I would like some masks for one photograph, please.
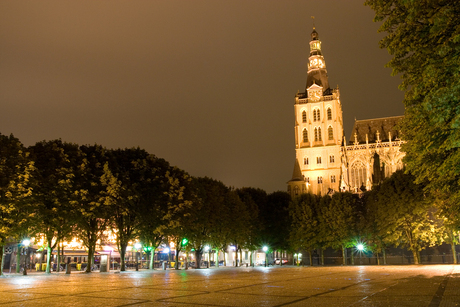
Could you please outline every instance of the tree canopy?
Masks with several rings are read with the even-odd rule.
[[[393,68],[393,75],[401,75],[402,81],[400,88],[405,91],[405,118],[401,126],[403,137],[407,143],[401,148],[407,154],[404,160],[407,170],[413,174],[418,183],[427,182],[426,190],[436,197],[441,213],[452,222],[452,227],[460,228],[460,93],[460,18],[460,3],[456,0],[368,0],[364,2],[376,12],[375,21],[383,23],[379,30],[387,34],[380,42],[381,48],[386,48],[393,57],[387,66]]]

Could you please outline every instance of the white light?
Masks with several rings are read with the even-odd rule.
[[[359,244],[358,243],[357,248],[359,251],[363,251],[364,249],[364,248],[363,244]]]
[[[267,252],[268,248],[267,246],[263,246],[262,250],[265,252]]]
[[[205,252],[208,252],[210,248],[209,246],[205,246],[204,249]]]
[[[142,245],[141,243],[137,243],[133,246],[137,249],[139,249],[143,246]]]
[[[162,252],[165,253],[169,253],[170,251],[170,249],[168,248],[164,248]]]
[[[30,240],[26,239],[24,240],[23,240],[22,244],[25,246],[29,246],[30,242]]]

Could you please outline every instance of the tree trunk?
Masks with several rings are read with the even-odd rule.
[[[346,249],[342,244],[342,251],[343,265],[347,265],[346,253]]]
[[[234,266],[237,267],[238,265],[238,248],[236,248],[234,255],[235,253],[235,261]]]
[[[21,263],[20,265],[21,259],[20,261],[21,251],[21,245],[18,241],[17,247],[16,264],[16,273],[19,273],[20,271],[20,267]]]
[[[382,250],[383,264],[386,265],[387,263],[386,255],[386,251],[384,247]]]
[[[180,269],[179,264],[179,259],[180,247],[180,243],[175,245],[176,246],[175,255],[175,270],[179,270]]]
[[[380,259],[378,251],[376,254],[377,261],[377,265],[380,265]]]
[[[321,247],[320,251],[321,257],[321,265],[324,266],[324,251]]]
[[[49,274],[51,273],[50,266],[51,268],[51,263],[52,249],[49,242],[48,241],[47,250],[47,258],[46,273]]]
[[[242,250],[240,247],[240,266],[242,266],[243,257],[242,256]]]
[[[0,276],[3,276],[3,255],[5,251],[4,248],[4,246],[6,245],[2,244],[2,252],[0,256]]]
[[[413,250],[412,251],[414,260],[414,264],[418,265],[419,263],[418,255],[417,251]]]
[[[126,271],[125,260],[127,245],[127,243],[120,243],[120,271]]]
[[[224,258],[223,261],[224,266],[226,266],[226,254],[224,250],[223,255]]]
[[[453,262],[455,264],[457,264],[458,260],[457,262],[456,247],[455,242],[452,241],[451,248],[452,248]]]
[[[312,266],[313,266],[313,262],[312,251],[310,250],[308,251],[309,255],[309,265]]]
[[[195,267],[198,269],[202,268],[201,267],[201,263],[202,255],[201,251],[196,250],[195,253],[196,263]]]
[[[352,265],[356,264],[354,262],[354,253],[353,248],[350,249],[351,253],[351,265]]]
[[[59,243],[57,245],[57,258],[56,263],[57,261],[56,268],[56,272],[60,272],[60,261],[61,257],[60,252],[61,247]]]
[[[88,248],[88,259],[87,266],[85,272],[87,273],[91,273],[91,269],[93,264],[94,253],[94,249],[93,246],[92,246]]]
[[[215,259],[216,264],[216,268],[220,267],[219,266],[219,249],[217,248],[215,249],[216,261]]]
[[[151,253],[151,257],[150,260],[149,269],[154,270],[154,266],[155,262],[154,263],[155,253],[155,249],[152,245]]]

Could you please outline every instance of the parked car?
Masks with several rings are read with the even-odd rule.
[[[278,265],[280,264],[280,260],[278,257],[276,260],[275,258],[275,264]],[[287,264],[288,262],[288,260],[284,259],[281,260],[282,262],[282,264]]]

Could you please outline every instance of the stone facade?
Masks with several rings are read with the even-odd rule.
[[[313,30],[310,43],[310,53],[305,92],[296,94],[294,107],[295,115],[295,147],[296,155],[292,179],[288,183],[288,191],[293,198],[302,193],[312,193],[322,195],[336,191],[347,191],[358,192],[365,189],[370,189],[373,183],[391,175],[395,171],[403,167],[402,160],[404,153],[400,151],[401,140],[395,126],[401,120],[403,116],[356,121],[348,145],[343,134],[343,119],[339,88],[333,89],[329,87],[325,60],[322,54],[321,43],[317,31]]]

